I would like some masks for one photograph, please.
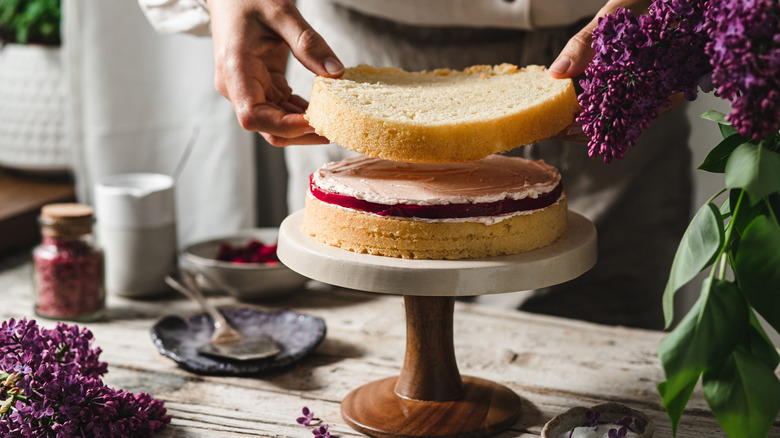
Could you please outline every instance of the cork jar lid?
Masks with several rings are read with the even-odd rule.
[[[41,210],[40,221],[42,228],[42,234],[48,236],[75,236],[83,234],[91,233],[92,229],[94,211],[91,206],[77,203],[57,203],[43,206]]]

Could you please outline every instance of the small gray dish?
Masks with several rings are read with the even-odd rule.
[[[233,327],[245,334],[265,334],[271,336],[281,349],[280,353],[269,358],[245,361],[234,361],[207,356],[199,353],[197,348],[209,341],[213,331],[213,323],[207,314],[199,314],[186,319],[175,316],[164,316],[150,330],[152,340],[161,354],[173,360],[187,370],[200,374],[225,375],[253,375],[280,369],[297,362],[317,346],[325,338],[326,328],[323,318],[301,314],[287,310],[265,311],[244,307],[236,308],[222,309],[222,313]]]
[[[631,428],[638,438],[652,438],[656,426],[648,416],[641,412],[618,403],[604,403],[589,408],[583,407],[575,407],[553,418],[546,423],[541,433],[541,438],[557,438],[564,436],[574,428],[583,426],[593,415],[598,414],[598,422],[600,427],[606,426],[605,428],[617,421],[629,415],[631,416]]]

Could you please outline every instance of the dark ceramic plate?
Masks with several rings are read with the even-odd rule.
[[[321,318],[300,314],[287,310],[282,310],[267,312],[249,308],[221,309],[225,317],[238,331],[247,334],[267,334],[275,340],[282,350],[279,354],[269,358],[247,361],[234,361],[215,358],[203,355],[197,352],[197,348],[209,341],[213,331],[212,319],[205,314],[196,315],[186,320],[176,316],[166,316],[159,320],[151,329],[151,336],[160,353],[170,358],[186,369],[196,373],[230,375],[251,375],[279,369],[298,361],[319,344],[325,336],[326,330],[325,323]]]

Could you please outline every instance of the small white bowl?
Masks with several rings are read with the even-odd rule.
[[[232,235],[214,238],[186,246],[182,253],[182,262],[201,274],[199,280],[204,288],[223,290],[241,299],[252,300],[275,298],[301,289],[309,279],[290,269],[281,262],[271,264],[251,263],[235,263],[216,259],[220,246],[225,243],[235,246],[244,246],[253,238],[267,245],[276,244],[278,236],[278,228],[257,228],[240,231]]]

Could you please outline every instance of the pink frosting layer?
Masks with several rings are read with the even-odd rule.
[[[310,190],[313,196],[324,202],[382,215],[439,219],[494,216],[546,207],[557,201],[562,192],[559,171],[541,161],[531,161],[519,158],[494,155],[478,161],[463,163],[439,164],[401,163],[358,156],[325,165],[311,176]]]

